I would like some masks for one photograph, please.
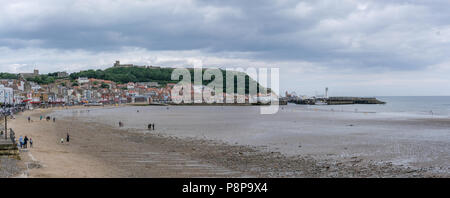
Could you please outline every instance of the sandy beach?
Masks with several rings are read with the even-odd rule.
[[[85,125],[75,120],[58,120],[54,123],[51,121],[39,120],[40,114],[45,116],[53,110],[47,109],[39,109],[21,114],[11,121],[11,126],[16,132],[17,136],[28,136],[34,140],[33,148],[21,150],[22,165],[25,169],[23,174],[17,176],[20,177],[72,177],[77,178],[82,177],[202,177],[227,175],[234,176],[234,171],[202,163],[189,159],[178,153],[149,144],[138,141],[144,137],[135,137],[127,132],[105,126]],[[149,155],[157,163],[153,166],[147,166],[143,163],[128,163],[140,158],[147,159]],[[69,131],[72,141],[61,144],[59,139],[64,138]],[[164,145],[166,140],[159,140],[159,146]],[[28,115],[32,117],[32,123],[27,122]],[[26,168],[30,164],[34,165],[30,168]]]
[[[45,121],[45,119],[39,120],[40,115],[45,115],[52,111],[49,109],[39,109],[31,111],[27,111],[18,115],[15,119],[10,121],[10,125],[16,133],[17,138],[21,136],[27,136],[32,138],[34,143],[32,148],[25,149],[21,150],[21,156],[25,169],[23,174],[18,177],[111,177],[115,176],[113,169],[106,164],[83,152],[74,152],[74,145],[69,143],[63,144],[59,144],[59,140],[64,137],[66,131],[61,128],[59,124]],[[27,117],[31,115],[32,122],[28,124]],[[30,167],[29,164],[35,164]]]
[[[330,157],[317,157],[313,155],[289,155],[260,146],[233,144],[224,141],[210,140],[206,138],[181,137],[155,132],[143,133],[139,130],[128,128],[124,129],[99,122],[88,122],[75,116],[69,117],[57,118],[56,122],[39,120],[40,116],[51,115],[53,109],[37,109],[18,114],[15,119],[10,121],[10,127],[16,131],[17,137],[25,135],[32,138],[34,142],[33,148],[21,150],[21,160],[19,164],[23,171],[14,177],[61,177],[65,178],[92,177],[234,177],[449,177],[448,172],[438,172],[425,168],[416,168],[393,164],[392,162],[371,160],[359,156]],[[71,138],[70,142],[60,143],[60,138],[65,138],[68,132]],[[27,122],[27,116],[31,116],[32,122]]]

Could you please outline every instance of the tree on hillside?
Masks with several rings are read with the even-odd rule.
[[[162,85],[164,85],[170,82],[173,83],[179,82],[171,80],[171,75],[174,68],[156,68],[134,67],[114,67],[103,70],[90,70],[82,71],[70,74],[70,78],[74,80],[80,77],[94,78],[98,79],[109,80],[121,84],[131,82],[157,82]],[[249,86],[250,82],[255,82],[255,80],[250,78],[245,74],[241,74],[245,76],[245,93],[249,93]],[[224,82],[224,93],[227,89],[226,86],[226,72],[222,71]],[[238,93],[237,80],[236,76],[234,80],[235,84],[234,88],[227,88],[235,90],[233,91]],[[193,69],[189,69],[193,82],[194,71]],[[212,81],[212,80],[208,81],[203,81],[203,84],[206,85]],[[257,86],[258,93],[260,89],[260,86]],[[207,70],[204,68],[203,72]]]
[[[17,74],[5,73],[0,73],[0,79],[18,79],[18,75]]]
[[[31,77],[27,78],[27,81],[31,81],[39,84],[50,84],[55,82],[55,77],[50,76],[46,75],[38,75],[40,76]]]

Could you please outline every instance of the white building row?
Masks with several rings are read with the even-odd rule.
[[[14,92],[13,88],[5,87],[2,85],[0,85],[0,103],[3,104],[13,104],[14,102]]]

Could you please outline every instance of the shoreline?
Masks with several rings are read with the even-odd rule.
[[[440,174],[421,169],[411,168],[392,164],[364,160],[358,157],[343,158],[339,160],[333,159],[318,159],[310,155],[285,156],[279,152],[266,151],[261,147],[254,146],[232,145],[227,143],[195,138],[182,138],[149,132],[144,134],[139,131],[129,129],[125,130],[99,123],[91,122],[84,122],[76,118],[69,118],[57,119],[55,123],[43,120],[39,122],[39,114],[50,114],[53,109],[39,109],[31,111],[27,111],[16,116],[16,119],[11,121],[11,126],[16,132],[18,138],[21,134],[33,137],[35,147],[21,153],[22,159],[21,163],[24,168],[31,164],[31,169],[25,169],[23,174],[15,177],[448,177],[448,173]],[[71,143],[61,144],[57,141],[65,136],[68,129],[71,136]],[[26,118],[32,116],[33,123],[27,123]],[[94,109],[84,107],[83,109]]]
[[[249,103],[206,103],[182,103],[178,104],[174,103],[149,103],[151,104],[143,103],[130,103],[125,105],[130,106],[270,106],[271,104]],[[280,106],[283,105],[287,105],[285,104],[279,104]]]

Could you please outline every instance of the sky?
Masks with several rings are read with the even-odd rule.
[[[104,69],[112,66],[115,60],[119,60],[124,63],[170,67],[190,67],[200,62],[204,67],[236,68],[263,67],[280,69],[280,90],[306,95],[322,94],[327,86],[331,96],[389,96],[450,95],[450,3],[446,0],[397,0],[306,0],[302,1],[286,0],[271,1],[265,0],[154,0],[150,1],[114,0],[63,0],[17,1],[0,0],[0,72],[30,72],[34,69],[39,69],[41,73],[60,71],[74,72],[89,69]]]

